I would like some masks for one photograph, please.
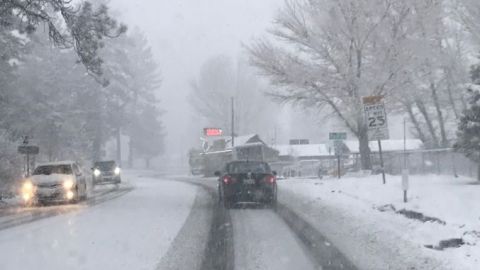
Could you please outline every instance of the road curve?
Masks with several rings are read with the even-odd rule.
[[[231,269],[247,270],[252,269],[330,269],[353,270],[357,268],[321,234],[281,202],[276,210],[264,209],[248,206],[228,210],[224,209],[218,201],[216,190],[216,180],[191,177],[177,177],[172,180],[188,183],[199,187],[199,194],[209,193],[208,197],[202,194],[203,199],[199,199],[197,194],[196,202],[186,223],[177,238],[181,242],[169,256],[173,258],[182,258],[192,250],[177,247],[185,244],[187,239],[193,239],[185,236],[202,231],[205,226],[205,219],[209,219],[210,229],[206,246],[201,246],[202,241],[197,241],[198,245],[189,243],[196,246],[197,255],[200,247],[204,248],[201,267],[194,263],[186,264],[189,259],[185,259],[178,264],[170,264],[178,267],[162,268],[166,264],[160,264],[159,269],[198,269],[202,270]],[[203,211],[203,215],[198,213]],[[203,219],[198,219],[201,215]],[[165,258],[161,261],[169,260]]]

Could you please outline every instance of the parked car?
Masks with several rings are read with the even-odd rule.
[[[70,161],[63,161],[59,162],[41,164],[36,167],[31,176],[25,179],[22,185],[21,192],[22,197],[25,204],[30,205],[39,203],[44,204],[50,202],[70,202],[75,203],[87,198],[87,186],[85,176],[76,162]]]
[[[230,208],[240,202],[249,202],[262,203],[274,207],[277,201],[277,193],[276,172],[272,171],[268,163],[259,161],[234,161],[226,164],[224,172],[217,171],[215,174],[218,178],[218,189],[220,201],[224,204],[225,208]]]
[[[110,183],[117,184],[121,183],[121,168],[117,165],[115,161],[96,161],[92,169],[93,171],[93,177],[92,177],[94,185],[103,184],[108,184]]]

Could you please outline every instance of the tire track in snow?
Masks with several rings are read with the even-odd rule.
[[[158,270],[195,269],[200,269],[204,254],[204,251],[207,247],[208,236],[212,215],[212,199],[210,194],[201,188],[198,188],[192,208],[184,224],[173,241],[168,250],[160,261],[156,268]]]
[[[174,269],[192,269],[209,270],[226,269],[230,270],[234,269],[235,253],[240,251],[234,249],[233,229],[235,225],[230,216],[237,209],[227,210],[219,203],[215,185],[210,181],[202,179],[186,178],[175,178],[176,181],[180,181],[198,186],[210,193],[211,205],[213,209],[213,213],[210,231],[204,257],[201,268],[185,266],[185,268],[177,267]],[[268,210],[279,217],[279,221],[288,227],[290,232],[299,240],[300,247],[318,269],[339,270],[356,270],[357,268],[335,247],[331,243],[327,238],[297,214],[285,205],[278,203],[276,210]],[[262,211],[257,211],[260,216]],[[246,209],[248,210],[255,211],[255,209]],[[188,221],[194,225],[195,222]]]
[[[331,243],[328,239],[307,222],[285,205],[278,203],[276,210],[277,215],[290,227],[291,231],[295,233],[298,238],[303,244],[306,250],[315,261],[318,266],[322,269],[341,270],[356,270],[357,268],[335,247]]]
[[[17,226],[37,221],[43,219],[59,215],[66,214],[81,210],[90,207],[121,197],[134,189],[133,187],[124,187],[117,189],[110,189],[96,194],[92,197],[89,197],[86,202],[82,202],[78,204],[68,204],[56,206],[32,208],[26,209],[17,214],[2,216],[2,220],[0,220],[0,231]]]
[[[311,270],[320,269],[315,266],[315,262],[304,249],[303,244],[283,221],[283,220],[270,209],[258,209],[249,207],[244,209],[233,209],[229,212],[232,216],[234,230],[235,262],[237,269],[248,270],[262,269],[263,270],[287,270],[294,269]]]
[[[156,269],[186,269],[190,270],[194,269],[203,270],[234,270],[233,234],[229,212],[224,209],[222,205],[218,203],[218,198],[214,183],[186,177],[182,178],[174,178],[174,180],[197,186],[199,188],[195,202],[191,212],[180,232],[175,239],[171,247]],[[189,236],[193,236],[195,240],[192,242]],[[189,257],[193,254],[196,261]],[[199,233],[204,235],[199,238]],[[201,244],[203,239],[204,246]],[[199,257],[197,253],[202,254]]]

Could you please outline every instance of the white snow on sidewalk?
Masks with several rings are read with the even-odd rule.
[[[134,190],[122,197],[71,213],[41,220],[9,229],[0,231],[0,269],[4,270],[15,269],[120,269],[154,269],[167,250],[184,223],[190,211],[196,192],[196,187],[182,183],[144,177],[135,177],[131,175],[126,175],[130,183],[135,186]]]
[[[480,269],[480,240],[475,232],[480,232],[480,212],[476,211],[480,202],[480,185],[473,185],[472,179],[432,175],[410,177],[409,203],[403,203],[400,176],[387,176],[387,184],[383,185],[380,175],[364,177],[346,177],[340,180],[334,179],[319,180],[291,179],[279,182],[279,200],[298,212],[329,238],[356,264],[363,269],[406,269],[411,266],[420,269],[446,268],[455,269]],[[405,209],[414,211],[443,220],[446,224],[413,220],[394,212],[391,207],[381,207],[390,204],[397,210]],[[436,245],[440,241],[452,238],[462,238],[468,243],[458,248],[449,248],[441,251],[428,249],[423,245]]]

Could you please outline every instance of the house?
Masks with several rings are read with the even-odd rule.
[[[386,153],[390,153],[403,152],[404,150],[404,140],[383,140],[381,142],[382,148],[382,152]],[[406,151],[412,151],[419,150],[423,148],[423,144],[421,140],[417,139],[407,139],[405,142],[405,147]],[[343,142],[351,155],[359,154],[359,144],[358,140],[349,140]],[[378,141],[370,141],[369,146],[372,153],[379,153]]]
[[[300,144],[296,145],[274,145],[273,148],[279,151],[279,156],[280,160],[284,161],[303,160],[319,160],[331,158],[334,156],[334,152],[332,148],[325,144]]]

